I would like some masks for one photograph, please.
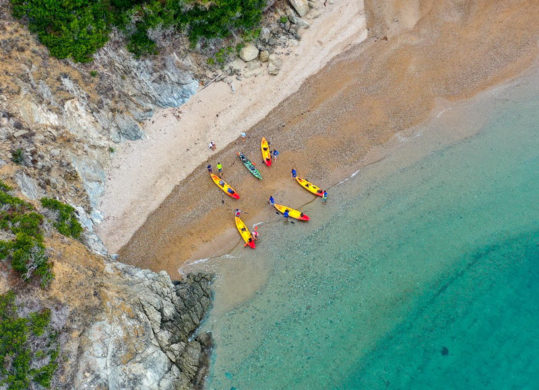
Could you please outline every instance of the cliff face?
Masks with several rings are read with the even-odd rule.
[[[189,275],[180,282],[172,282],[167,274],[163,272],[158,274],[105,259],[91,253],[80,243],[54,234],[45,241],[54,264],[55,279],[49,289],[43,290],[10,277],[4,262],[0,262],[0,294],[9,287],[17,292],[17,302],[20,307],[39,309],[45,307],[52,309],[51,326],[59,335],[60,351],[59,366],[50,388],[79,389],[186,389],[201,388],[208,368],[211,339],[209,333],[194,334],[211,303],[210,277],[202,274]]]
[[[177,106],[185,102],[197,89],[198,83],[192,76],[198,69],[187,51],[188,45],[183,45],[182,53],[170,50],[149,59],[136,59],[128,52],[118,36],[113,34],[106,46],[95,55],[95,61],[88,64],[79,64],[50,57],[46,48],[38,43],[25,26],[11,17],[9,0],[0,0],[0,103],[0,160],[7,161],[20,149],[20,176],[26,177],[18,181],[28,198],[35,198],[42,194],[56,195],[86,210],[87,224],[100,217],[91,211],[103,189],[105,178],[104,167],[108,165],[115,144],[124,140],[135,140],[144,136],[140,124],[151,117],[156,108]]]

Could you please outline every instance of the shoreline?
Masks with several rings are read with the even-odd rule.
[[[444,126],[448,127],[450,123],[458,124],[464,116],[468,118],[468,122],[464,125],[460,123],[458,129],[452,134],[443,131],[445,140],[440,140],[442,149],[454,143],[462,142],[468,138],[478,135],[486,124],[494,111],[495,107],[488,107],[482,102],[495,95],[497,99],[503,99],[499,91],[511,90],[516,84],[539,80],[539,59],[532,65],[516,76],[488,88],[471,97],[458,101],[438,105],[424,121],[415,126],[408,128],[396,133],[385,143],[375,146],[343,176],[334,171],[331,176],[332,182],[324,188],[331,192],[334,188],[354,178],[359,174],[386,160],[393,159],[396,153],[416,137],[429,138],[440,136],[434,133],[422,134],[425,129],[435,130],[434,122],[439,121],[445,122]],[[179,274],[184,275],[194,271],[205,270],[204,265],[214,259],[232,253],[239,247],[243,247],[243,242],[238,237],[235,227],[231,227],[209,242],[199,245],[178,269]],[[255,224],[273,224],[277,222],[267,220],[267,213],[262,210],[247,217]],[[414,146],[416,154],[407,158],[406,168],[427,156],[418,146]],[[299,209],[303,209],[313,203],[319,202],[318,197],[310,197],[310,199],[300,204],[294,204]],[[480,116],[472,107],[482,106],[484,112]],[[294,184],[288,187],[294,188]]]
[[[121,261],[155,270],[165,270],[175,276],[184,261],[213,256],[217,253],[225,253],[240,242],[230,218],[235,207],[249,212],[245,219],[247,226],[275,216],[267,204],[268,195],[274,195],[277,200],[293,207],[312,201],[312,196],[290,181],[290,167],[295,167],[299,175],[308,178],[323,188],[335,183],[356,170],[358,165],[373,148],[384,144],[402,130],[411,128],[427,120],[437,109],[466,99],[521,74],[537,61],[539,30],[514,28],[539,16],[539,10],[528,2],[529,8],[502,3],[502,11],[489,3],[471,15],[461,14],[462,42],[454,39],[454,20],[447,21],[447,4],[438,5],[419,20],[414,28],[390,39],[371,39],[334,59],[322,71],[308,79],[298,92],[289,97],[250,130],[248,142],[235,141],[207,161],[212,164],[221,162],[225,168],[223,177],[236,188],[243,198],[237,201],[225,199],[208,179],[204,164],[200,164],[165,200],[150,216],[119,254]],[[263,167],[261,183],[247,174],[234,153],[240,149],[256,162],[260,152],[258,143],[261,136],[268,138],[281,153],[276,164],[269,169]]]
[[[127,142],[121,145],[113,156],[110,167],[107,172],[107,183],[98,208],[104,219],[95,229],[109,251],[114,254],[124,246],[150,215],[166,198],[181,181],[185,179],[202,163],[215,155],[206,148],[209,141],[214,139],[220,151],[261,120],[285,99],[296,92],[306,79],[324,67],[332,58],[365,39],[367,34],[363,2],[355,0],[342,0],[323,8],[317,18],[310,20],[311,26],[303,31],[302,38],[296,46],[277,52],[280,58],[285,57],[279,74],[275,76],[268,75],[264,65],[250,72],[250,77],[210,84],[200,90],[184,105],[174,109],[165,109],[155,114],[145,128],[145,136],[143,140]],[[173,114],[179,110],[180,119]]]

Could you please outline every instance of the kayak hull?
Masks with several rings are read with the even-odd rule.
[[[265,164],[269,167],[271,166],[272,162],[271,155],[269,147],[269,144],[265,137],[262,137],[261,143],[261,147],[262,157]]]
[[[255,241],[251,233],[245,224],[240,218],[236,216],[235,219],[235,223],[239,233],[246,245],[253,249],[257,248],[256,247]]]
[[[244,154],[240,152],[238,155],[240,159],[249,172],[256,178],[260,180],[262,180],[262,176],[260,172],[255,166]]]
[[[302,213],[301,211],[290,208],[290,207],[278,204],[274,204],[273,206],[282,214],[287,210],[289,211],[289,217],[302,221],[309,221],[310,217]]]
[[[319,187],[308,181],[302,178],[296,177],[296,180],[298,184],[311,193],[317,196],[322,197],[323,197],[323,190]]]
[[[226,194],[232,198],[236,199],[240,198],[239,194],[227,183],[218,176],[212,173],[210,173],[210,175],[214,183]],[[234,192],[232,193],[229,192],[229,189]]]

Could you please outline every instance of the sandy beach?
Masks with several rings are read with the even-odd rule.
[[[398,132],[424,121],[450,103],[468,98],[486,89],[517,76],[534,62],[538,53],[539,28],[534,22],[539,16],[539,10],[532,1],[502,2],[493,5],[480,0],[467,10],[451,4],[433,4],[417,8],[416,13],[395,7],[390,11],[415,17],[417,22],[411,30],[397,33],[394,27],[381,28],[367,41],[353,48],[333,61],[320,72],[307,80],[298,92],[289,97],[250,130],[247,142],[236,140],[207,160],[214,165],[219,160],[225,167],[224,176],[243,196],[240,202],[225,198],[207,177],[205,162],[182,182],[151,215],[119,254],[122,261],[157,270],[165,269],[174,276],[184,260],[206,257],[226,252],[241,242],[231,222],[232,209],[238,207],[249,212],[244,218],[249,225],[276,217],[266,203],[270,193],[284,203],[299,206],[313,200],[311,196],[290,180],[290,168],[295,167],[301,175],[324,187],[329,187],[367,162],[363,159],[373,147],[384,144]],[[256,162],[260,155],[259,140],[264,134],[281,153],[274,167],[261,170],[265,180],[259,182],[247,173],[235,155],[240,148]],[[388,18],[387,11],[367,2],[367,13],[372,13],[370,23]],[[413,23],[407,18],[404,29]],[[391,30],[394,35],[386,35]]]
[[[99,208],[105,219],[96,230],[111,253],[117,252],[143,224],[148,216],[163,202],[167,195],[202,162],[215,155],[207,146],[210,140],[215,140],[219,151],[265,117],[276,106],[288,96],[297,91],[306,78],[318,72],[333,57],[367,38],[366,22],[362,0],[338,0],[324,7],[321,2],[318,10],[313,10],[305,17],[312,26],[302,31],[302,38],[298,43],[276,53],[284,61],[281,70],[277,76],[270,76],[266,70],[267,64],[258,63],[259,67],[244,73],[246,77],[213,83],[197,92],[188,103],[180,108],[180,117],[173,116],[174,109],[164,110],[156,114],[145,127],[146,139],[139,141],[123,143],[113,157],[111,167],[108,172],[107,183]]]

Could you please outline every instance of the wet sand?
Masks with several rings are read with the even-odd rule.
[[[267,199],[271,193],[281,202],[296,206],[312,201],[313,197],[292,181],[289,174],[291,167],[322,187],[329,187],[367,162],[363,159],[373,147],[384,144],[400,131],[421,123],[450,103],[468,98],[490,87],[517,76],[532,64],[539,52],[539,3],[532,1],[479,1],[456,5],[449,1],[435,2],[409,2],[404,6],[398,1],[382,3],[365,1],[371,35],[368,41],[348,51],[306,82],[297,93],[287,99],[250,130],[247,141],[238,140],[207,161],[214,165],[219,161],[224,165],[224,178],[236,188],[242,197],[238,202],[224,196],[208,178],[204,163],[176,187],[120,252],[121,261],[158,271],[164,269],[177,278],[179,266],[186,260],[224,253],[241,242],[233,224],[232,210],[237,207],[248,212],[245,218],[247,224],[278,218],[267,204]],[[261,183],[247,172],[235,155],[241,149],[255,162],[260,163],[259,139],[265,135],[281,153],[273,168],[260,167],[264,178]],[[411,27],[408,32],[398,32]]]

